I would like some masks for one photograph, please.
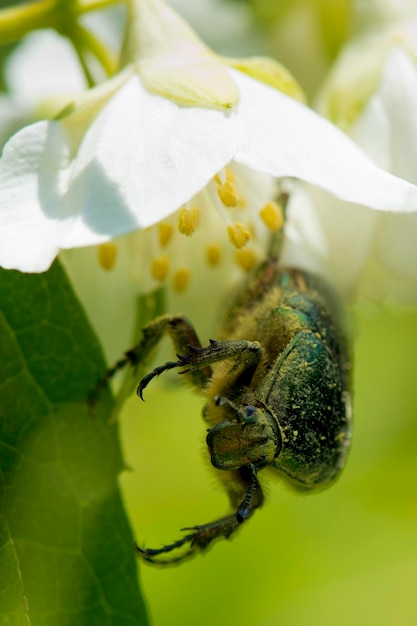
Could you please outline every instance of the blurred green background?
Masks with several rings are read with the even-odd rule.
[[[218,542],[207,552],[180,566],[163,569],[141,564],[141,575],[154,626],[189,625],[289,626],[369,624],[411,626],[417,624],[417,383],[417,312],[397,313],[388,311],[372,314],[363,311],[355,315],[354,439],[352,451],[342,478],[327,491],[313,495],[301,496],[289,490],[279,479],[267,475],[267,503],[231,541]],[[204,447],[205,427],[200,415],[202,402],[184,385],[178,385],[175,378],[161,377],[147,389],[145,404],[133,397],[127,404],[122,419],[122,437],[127,462],[133,470],[121,476],[124,495],[137,542],[156,548],[181,536],[179,528],[209,521],[227,512],[227,500],[217,483]]]

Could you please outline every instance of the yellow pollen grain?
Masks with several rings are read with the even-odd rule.
[[[243,247],[248,241],[252,237],[249,231],[245,225],[239,222],[235,222],[235,224],[228,226],[227,231],[229,240],[235,247],[239,249]]]
[[[247,272],[251,271],[255,266],[258,260],[257,256],[253,250],[249,249],[242,249],[237,251],[235,257],[238,264],[241,268]]]
[[[154,279],[161,282],[165,280],[169,270],[169,259],[167,255],[162,255],[162,256],[154,258],[151,263],[151,274]]]
[[[282,229],[284,225],[284,217],[282,208],[277,202],[272,201],[264,205],[265,206],[259,211],[260,216],[268,228],[273,232],[278,231]]]
[[[98,250],[98,261],[102,269],[108,271],[112,270],[116,262],[117,254],[118,250],[116,245],[112,242],[107,242],[99,245]]]
[[[190,271],[186,268],[179,268],[174,274],[172,280],[172,288],[176,293],[180,293],[184,292],[187,288],[189,284],[190,278]]]
[[[167,223],[162,222],[158,225],[158,229],[159,243],[161,247],[165,247],[168,244],[172,237],[174,229],[172,225]]]
[[[219,265],[221,261],[222,252],[221,247],[217,244],[211,244],[206,247],[206,256],[207,264],[211,267],[215,267]]]
[[[185,206],[180,209],[178,220],[178,229],[180,233],[190,237],[194,233],[197,228],[199,224],[200,214],[199,209],[195,207],[188,209]]]

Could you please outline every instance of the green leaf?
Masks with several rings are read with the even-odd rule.
[[[77,301],[59,264],[55,263],[48,273],[32,275],[11,271],[0,272],[0,624],[34,626],[92,626],[141,625],[147,623],[145,608],[138,588],[137,567],[132,535],[122,504],[118,486],[118,475],[123,468],[118,438],[118,425],[109,421],[113,403],[108,390],[104,393],[95,416],[88,415],[86,398],[105,368],[101,349]]]

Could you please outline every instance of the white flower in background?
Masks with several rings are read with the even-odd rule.
[[[0,97],[0,148],[20,128],[37,120],[46,118],[52,119],[79,94],[83,93],[88,87],[86,78],[74,48],[68,39],[50,28],[29,33],[7,56],[3,67],[6,90]],[[117,37],[120,41],[121,21],[119,7],[114,7],[102,13],[87,14],[82,18],[92,32],[97,32],[101,40],[105,40],[113,56],[118,47]],[[103,76],[103,71],[96,62],[94,68],[98,76]]]
[[[5,79],[7,87],[15,106],[29,118],[42,115],[52,117],[56,114],[78,94],[82,93],[87,88],[87,84],[75,52],[68,40],[52,30],[30,32],[9,56],[5,68]]]
[[[9,55],[4,67],[5,82],[8,90],[0,95],[0,149],[18,129],[38,119],[55,116],[77,93],[82,93],[87,85],[74,51],[67,39],[50,30],[30,33]]]
[[[304,256],[304,264],[314,263],[317,270],[329,272],[346,300],[358,300],[373,303],[387,302],[405,304],[417,304],[417,214],[383,213],[340,201],[319,190],[311,188],[293,196],[288,233],[287,261]],[[354,40],[345,50],[336,64],[322,92],[319,105],[320,110],[343,128],[360,147],[365,150],[375,163],[386,170],[417,185],[417,21],[401,21],[368,33]],[[393,7],[382,6],[385,12]]]
[[[340,132],[300,103],[247,74],[260,75],[263,65],[242,62],[233,69],[207,49],[183,21],[161,2],[139,0],[131,5],[134,10],[125,50],[126,66],[114,78],[87,92],[56,120],[39,122],[21,130],[5,146],[0,165],[0,262],[4,267],[30,271],[44,271],[60,250],[104,243],[120,235],[157,224],[163,229],[164,220],[174,219],[178,231],[189,234],[211,222],[213,211],[224,219],[228,239],[239,250],[260,236],[259,223],[273,228],[278,217],[275,203],[275,180],[284,177],[296,177],[323,188],[338,197],[382,210],[413,211],[417,209],[417,188],[378,169]],[[165,271],[163,258],[159,270],[154,266],[154,273]],[[273,80],[269,70],[266,79]]]

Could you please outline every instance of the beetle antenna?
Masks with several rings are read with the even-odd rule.
[[[222,396],[215,396],[213,398],[215,406],[224,406],[226,405],[232,409],[237,418],[239,422],[244,422],[246,415],[243,409],[235,404],[231,400],[226,397]]]

